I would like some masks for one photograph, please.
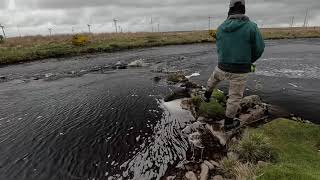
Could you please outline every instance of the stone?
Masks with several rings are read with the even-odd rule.
[[[194,132],[196,133],[190,134],[188,139],[190,143],[194,145],[195,147],[203,149],[204,147],[202,143],[201,142],[201,134],[198,132]]]
[[[200,88],[202,87],[197,84],[193,82],[189,81],[185,82],[180,86],[182,87],[194,89],[199,88]]]
[[[207,128],[215,139],[216,138],[219,141],[220,145],[225,146],[229,137],[227,135],[224,131],[224,126],[223,128],[224,122],[224,121],[222,122],[217,122],[216,124],[212,125],[207,124],[206,126],[206,130]]]
[[[5,80],[7,78],[4,76],[0,76],[0,80]]]
[[[208,180],[209,172],[209,167],[204,163],[200,165],[202,166],[201,167],[200,180]]]
[[[259,167],[262,167],[267,165],[269,163],[267,163],[263,161],[258,161],[257,163]]]
[[[194,172],[190,171],[186,173],[185,176],[187,179],[188,180],[197,180],[196,174]]]
[[[111,67],[114,69],[127,69],[128,65],[124,63],[123,63],[120,61],[119,61],[113,66]]]
[[[159,76],[157,76],[153,78],[154,82],[158,82],[157,83],[161,81],[162,78]]]
[[[220,167],[220,164],[218,162],[211,160],[210,159],[210,163],[216,167]]]
[[[198,121],[194,123],[190,125],[189,125],[184,129],[182,131],[183,133],[188,135],[198,131],[200,130],[200,131],[205,129],[205,124],[202,123]]]
[[[224,180],[224,179],[221,175],[217,175],[213,177],[212,180]]]
[[[181,83],[189,81],[188,80],[183,74],[179,73],[173,73],[169,74],[169,75],[167,79],[169,82],[177,83]]]
[[[268,113],[268,109],[266,105],[257,105],[253,108],[251,108],[247,110],[247,113],[243,114],[240,115],[239,118],[241,122],[242,125],[251,124],[249,123],[257,122],[255,121],[262,119],[263,121],[265,117],[266,118]]]
[[[228,158],[233,159],[239,159],[239,155],[236,153],[232,152],[228,152],[227,155]]]
[[[51,73],[46,73],[45,76],[45,78],[49,78],[55,75]]]
[[[251,95],[253,96],[248,96],[243,98],[240,103],[241,108],[242,110],[240,111],[245,112],[247,109],[255,107],[257,105],[261,105],[262,103],[262,101],[260,97],[256,95]]]
[[[177,177],[175,176],[169,176],[165,179],[168,180],[173,180]]]
[[[185,98],[190,98],[190,94],[188,89],[184,88],[179,88],[175,90],[174,91],[174,92],[166,97],[164,99],[165,102],[169,102],[175,100]]]
[[[212,163],[206,160],[204,162],[205,166],[206,164],[209,168],[209,170],[213,170],[215,167]]]
[[[140,59],[135,61],[134,61],[128,64],[129,67],[143,67],[147,65],[142,61],[144,60]]]

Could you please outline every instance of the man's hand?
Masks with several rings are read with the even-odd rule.
[[[213,91],[209,91],[207,90],[204,95],[205,99],[205,102],[210,102],[210,101]]]

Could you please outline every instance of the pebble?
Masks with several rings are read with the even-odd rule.
[[[211,160],[210,163],[216,167],[220,167],[220,164],[215,161]]]
[[[213,170],[215,166],[213,164],[206,160],[205,162],[204,160],[204,164],[209,167],[210,170]]]
[[[211,179],[214,180],[224,180],[224,178],[220,175],[216,175],[218,176],[215,176]]]
[[[188,180],[197,180],[197,178],[194,172],[190,171],[186,173],[185,176]]]

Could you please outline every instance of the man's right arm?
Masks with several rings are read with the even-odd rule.
[[[256,62],[262,55],[264,51],[265,45],[264,40],[260,31],[256,24],[255,23],[254,33],[253,31],[252,38],[252,63]]]

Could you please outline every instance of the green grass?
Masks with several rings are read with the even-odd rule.
[[[266,161],[266,162],[275,160],[276,158],[276,153],[274,152],[274,148],[270,141],[270,139],[264,135],[264,133],[255,132],[249,131],[245,131],[239,143],[231,147],[232,150],[236,152],[239,156],[240,160],[253,163],[257,163],[259,161]]]
[[[260,171],[262,175],[257,179],[264,180],[320,180],[320,154],[319,150],[320,140],[320,126],[309,124],[304,124],[284,119],[279,119],[265,125],[261,128],[255,129],[251,131],[262,133],[266,135],[270,140],[276,151],[278,155],[277,163],[269,165],[265,167]]]

